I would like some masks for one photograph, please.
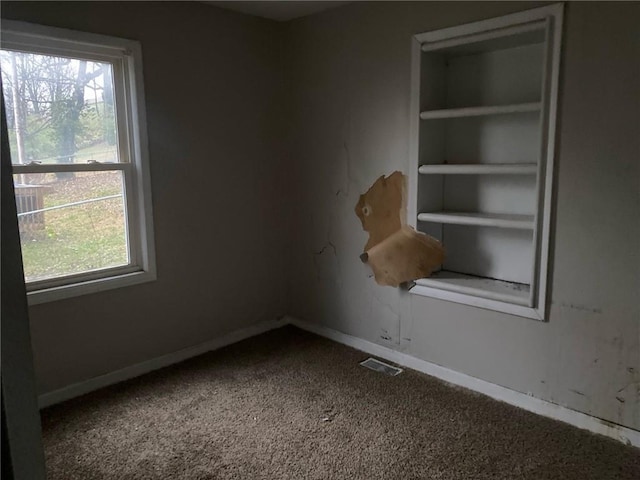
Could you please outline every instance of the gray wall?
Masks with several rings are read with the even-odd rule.
[[[638,4],[569,4],[562,67],[554,247],[549,323],[544,323],[409,294],[376,284],[358,257],[367,238],[353,210],[358,197],[381,174],[408,168],[410,40],[411,34],[522,10],[532,5],[517,3],[357,3],[282,25],[191,3],[103,4],[3,3],[2,16],[137,39],[143,46],[159,281],[153,283],[32,307],[32,331],[39,388],[41,393],[219,336],[224,333],[285,312],[408,353],[416,357],[633,428],[640,428],[639,325],[640,260],[637,240],[640,236],[639,81]],[[283,118],[288,119],[288,157],[283,154]],[[289,47],[281,58],[281,40]]]
[[[156,282],[31,307],[30,311],[35,365],[39,392],[46,392],[211,339],[262,320],[272,320],[286,311],[283,269],[283,229],[278,227],[281,210],[279,164],[282,160],[280,112],[282,87],[281,36],[277,23],[221,10],[194,2],[117,3],[2,3],[2,17],[140,40],[142,44],[149,139],[158,277]]]
[[[483,19],[532,7],[521,3],[412,3],[357,3],[291,23],[288,28],[292,166],[298,183],[292,220],[290,278],[291,314],[352,335],[395,348],[431,362],[636,429],[640,428],[640,353],[639,349],[640,237],[640,151],[639,36],[640,4],[578,3],[567,5],[561,89],[554,245],[549,323],[545,323],[409,294],[375,284],[358,258],[367,239],[353,210],[358,198],[380,175],[408,169],[410,38],[415,33]]]

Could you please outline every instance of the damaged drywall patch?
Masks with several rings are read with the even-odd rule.
[[[406,224],[406,178],[401,172],[397,171],[387,177],[383,176],[379,177],[365,194],[361,195],[355,209],[356,214],[361,221],[363,229],[370,234],[361,257],[362,261],[371,265],[377,284],[396,287],[405,282],[427,277],[444,262],[444,249],[438,240],[415,230]]]
[[[363,230],[369,233],[369,238],[364,248],[365,252],[381,242],[397,231],[403,226],[406,213],[404,205],[406,204],[405,193],[405,177],[401,172],[397,171],[387,177],[383,176],[378,178],[365,194],[361,195],[355,209],[356,213],[362,224]]]
[[[381,285],[387,285],[396,287],[402,283],[427,277],[442,264],[444,257],[444,251],[439,241],[419,232],[408,226],[404,226],[399,230],[395,232],[387,238],[364,253],[362,259],[371,266],[377,283]]]

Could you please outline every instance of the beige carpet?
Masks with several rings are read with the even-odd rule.
[[[485,479],[640,479],[640,450],[616,442],[443,383],[410,370],[394,378],[365,369],[357,364],[369,355],[297,330],[287,327],[43,411],[44,442],[50,480],[203,479]]]

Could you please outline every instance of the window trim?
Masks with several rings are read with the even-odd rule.
[[[79,57],[89,60],[107,62],[113,65],[116,102],[116,125],[119,139],[118,144],[121,161],[117,164],[81,164],[67,168],[74,171],[124,171],[124,178],[127,239],[129,244],[130,261],[128,265],[95,270],[39,281],[27,283],[28,303],[33,305],[156,280],[155,245],[153,223],[150,172],[142,63],[142,49],[138,41],[17,21],[2,20],[1,48],[36,53]],[[38,165],[13,166],[13,173],[33,173],[41,171]],[[48,172],[52,166],[46,166]]]

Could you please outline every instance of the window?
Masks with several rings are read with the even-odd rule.
[[[133,41],[17,22],[3,21],[0,54],[2,85],[9,138],[25,278],[30,303],[38,303],[138,283],[155,279],[155,264],[140,44]]]
[[[440,270],[430,278],[417,280],[411,292],[418,294],[541,320],[545,319],[547,267],[553,175],[555,124],[563,6],[559,4],[470,24],[419,34],[414,39],[412,94],[412,162],[410,196],[410,222],[420,230],[441,240],[448,254]]]

